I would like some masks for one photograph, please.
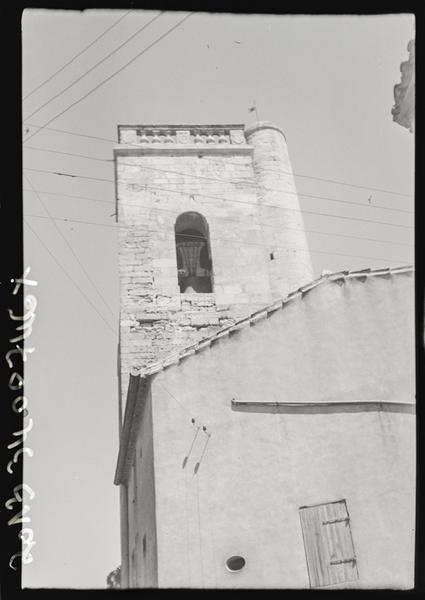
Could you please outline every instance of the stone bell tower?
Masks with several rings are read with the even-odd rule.
[[[304,228],[284,135],[279,128],[268,122],[258,122],[246,129],[241,125],[119,125],[118,130],[119,145],[115,149],[117,220],[119,225],[120,317],[120,367],[122,398],[126,397],[129,371],[133,368],[141,368],[172,357],[173,353],[214,333],[220,328],[263,307],[312,279],[312,270]]]

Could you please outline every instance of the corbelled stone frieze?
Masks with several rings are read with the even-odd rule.
[[[156,145],[170,144],[183,145],[194,145],[198,144],[207,145],[246,145],[246,141],[244,133],[244,125],[209,125],[205,126],[189,125],[176,126],[158,125],[123,125],[119,127],[119,144]]]

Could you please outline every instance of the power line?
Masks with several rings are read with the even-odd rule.
[[[99,181],[103,182],[114,183],[114,180],[107,179],[103,178],[97,178],[88,176],[78,175],[68,173],[58,172],[40,169],[36,169],[27,167],[23,169],[25,170],[23,171],[30,171],[44,173],[73,178],[84,179]]]
[[[195,13],[190,13],[169,29],[140,52],[124,65],[114,72],[109,76],[67,107],[47,121],[41,128],[31,134],[24,142],[28,140],[66,112],[75,106],[109,81],[140,57],[161,41],[179,27]]]
[[[204,581],[204,577],[203,554],[202,547],[203,543],[202,536],[201,520],[200,511],[199,488],[199,480],[197,477],[196,482],[196,499],[197,507],[198,527],[199,549],[200,557],[199,555],[200,561],[200,565],[201,585],[198,587],[205,588]],[[199,462],[195,466],[194,473],[195,475],[199,467]]]
[[[156,383],[173,399],[186,414],[190,417],[192,416],[188,410],[168,389],[162,383],[157,380],[156,379]]]
[[[89,197],[82,196],[70,194],[66,194],[57,192],[52,192],[41,190],[37,190],[33,189],[23,188],[23,192],[37,193],[35,192],[41,193],[45,195],[62,196],[67,197],[86,200],[94,202],[110,204],[114,204],[114,201],[105,200],[97,199]]]
[[[363,258],[387,262],[393,262],[393,259],[373,257],[339,253],[335,252],[329,252],[318,250],[303,250],[297,249],[296,251],[311,253],[315,253],[331,255],[350,257],[357,258]],[[272,244],[264,244],[253,242],[245,242],[246,245],[249,245],[263,247],[270,249],[270,248],[281,249],[287,250],[288,248],[280,246],[276,246]],[[242,244],[238,241],[235,241],[228,238],[217,238],[216,241],[228,242],[239,246]],[[188,237],[205,240],[202,236],[197,236],[189,234],[185,234],[185,237]],[[404,263],[406,261],[401,261]]]
[[[102,162],[113,163],[114,159],[101,158],[97,157],[68,152],[50,149],[31,146],[25,146],[25,149],[40,151],[69,156],[87,159],[90,160]]]
[[[101,223],[82,220],[78,220],[70,218],[64,217],[52,217],[52,219],[66,222],[75,223],[85,224],[103,227],[115,229],[119,229],[119,226],[111,224],[107,224]],[[25,213],[25,216],[34,218],[45,219],[49,219],[49,216],[30,214],[32,213]]]
[[[406,193],[397,192],[390,190],[368,186],[364,186],[362,185],[345,182],[344,181],[331,179],[308,175],[295,172],[284,171],[280,169],[274,169],[270,166],[269,170],[277,172],[281,172],[289,175],[293,175],[297,177],[336,184],[350,187],[385,193],[395,195],[407,197],[411,198],[411,195]],[[217,163],[220,162],[215,160],[207,157],[202,157],[211,162]],[[226,164],[229,164],[239,166],[239,163],[235,163],[227,160]]]
[[[316,234],[354,239],[402,246],[413,247],[413,244],[409,244],[404,242],[400,242],[389,240],[344,234],[314,230],[285,227],[285,230],[297,231]],[[56,196],[63,196],[72,198],[83,199],[95,202],[111,204],[114,204],[114,201],[102,200],[76,195],[51,192],[36,190],[40,193]],[[93,222],[77,220],[66,218],[54,217],[57,219],[80,223],[116,228],[115,225],[96,223],[98,222]],[[167,212],[174,215],[176,214],[174,210],[144,205],[138,205],[144,209]],[[239,219],[228,217],[217,217],[222,221],[226,221],[240,223]],[[281,229],[267,223],[262,226],[278,230]],[[41,215],[29,215],[27,212],[27,216],[43,218]],[[121,205],[132,205],[129,203],[121,202]],[[33,192],[33,190],[25,189],[22,191]]]
[[[90,48],[100,39],[120,23],[132,10],[132,9],[128,11],[117,20],[102,33],[84,48],[75,55],[66,63],[55,72],[37,86],[23,97],[23,101],[26,99],[51,80],[73,62],[80,56]]]
[[[391,240],[386,240],[346,234],[342,234],[331,232],[324,232],[324,231],[284,227],[284,230],[296,231],[315,234],[353,239],[357,240],[388,244],[393,245],[397,245],[409,247],[413,247],[413,244],[409,244],[404,242],[398,242]],[[74,219],[62,217],[52,217],[59,220],[94,225],[111,228],[120,228],[120,225],[114,225]],[[141,208],[163,212],[167,212],[174,215],[177,213],[174,210],[158,207],[143,205],[137,205]],[[219,217],[220,221],[224,221],[240,223],[240,219],[228,217]],[[85,198],[88,200],[111,204],[115,203],[112,201],[97,200],[90,198]],[[273,229],[280,232],[282,229],[266,223],[264,226]],[[38,218],[45,218],[44,216],[26,213],[27,216]],[[65,194],[57,194],[69,197],[81,198],[85,199],[84,197]],[[124,202],[120,204],[131,206],[132,204]],[[34,190],[23,190],[32,192]],[[39,192],[43,194],[48,192]],[[55,193],[51,193],[51,195],[56,195]]]
[[[163,10],[161,12],[140,28],[122,43],[78,77],[60,91],[47,100],[37,108],[30,114],[25,117],[24,120],[29,119],[53,101],[58,98],[71,88],[82,79],[100,65],[126,45],[134,38],[146,29],[151,24],[163,14]]]
[[[116,336],[117,334],[113,328],[97,309],[95,305],[91,302],[90,298],[86,295],[80,287],[75,281],[67,272],[53,254],[48,247],[36,232],[24,218],[24,222],[45,249],[57,265],[65,275],[73,284],[78,290],[107,326]]]
[[[202,425],[198,425],[196,429],[196,431],[189,448],[183,460],[182,467],[184,469],[189,459],[191,454],[198,435]],[[192,422],[195,423],[196,419],[192,419]]]
[[[364,207],[369,207],[377,209],[413,214],[413,212],[405,209],[395,208],[379,205],[369,205],[362,203],[352,201],[309,194],[303,194],[296,191],[282,190],[259,185],[254,183],[253,186],[262,190],[283,193],[296,196],[323,200]],[[143,165],[138,165],[140,169],[150,170],[160,172],[181,175],[192,178],[224,183],[237,186],[242,182],[237,182],[220,178],[198,175],[154,167]],[[58,151],[50,149],[28,146],[28,149],[48,152],[63,155],[81,158],[102,162],[113,163],[115,159],[109,159],[94,157],[73,153]],[[135,166],[130,163],[120,161],[121,165]]]
[[[338,253],[334,252],[330,252],[308,249],[310,250],[304,250],[296,249],[296,251],[301,251],[309,253],[311,252],[316,253],[343,256],[358,258],[367,258],[373,260],[388,261],[392,262],[392,259],[364,256],[355,255]],[[289,249],[281,246],[275,246],[272,244],[263,244],[252,242],[245,242],[246,245],[252,245],[264,247],[268,248]],[[234,243],[239,246],[242,244],[238,241],[234,241],[229,239],[223,238],[217,238],[217,241],[220,241]],[[204,240],[203,236],[198,236],[190,234],[183,234],[187,237],[195,238]]]
[[[266,207],[276,208],[280,210],[289,210],[294,212],[324,216],[348,220],[374,223],[392,226],[402,228],[412,229],[412,226],[396,223],[392,223],[356,217],[349,217],[340,215],[336,215],[332,213],[323,213],[301,209],[290,208],[263,203],[262,206]],[[110,183],[115,183],[115,181],[109,179],[78,175],[67,173],[31,168],[27,168],[23,169],[38,172],[74,178],[91,180]],[[190,192],[166,188],[162,186],[153,186],[149,184],[137,184],[137,188],[141,190],[145,189],[147,191],[148,189],[188,195]],[[216,199],[222,201],[252,205],[252,203],[247,201],[228,198],[223,196],[217,196],[195,192],[194,195],[207,198]]]
[[[261,206],[266,207],[275,208],[279,210],[286,210],[299,213],[316,215],[355,221],[367,222],[375,224],[389,225],[390,226],[409,229],[413,229],[413,226],[386,222],[357,217],[351,217],[339,215],[332,213],[324,213],[302,209],[289,208],[280,206],[263,203]],[[247,201],[234,199],[196,192],[192,195],[208,198],[215,199],[222,201],[252,205],[252,203]],[[189,192],[165,188],[161,186],[153,186],[149,184],[144,185],[137,185],[141,190],[146,189],[164,191],[171,193],[176,193],[185,195],[189,195]]]
[[[207,439],[204,445],[204,447],[200,457],[197,462],[194,469],[194,473],[195,475],[198,471],[204,456],[208,444],[211,436],[211,433],[205,431],[205,428],[204,430],[207,436]]]
[[[309,198],[318,199],[365,207],[368,207],[368,205],[356,202],[343,200],[321,196],[308,194],[304,194],[293,191],[281,190],[256,184],[255,187],[265,191],[269,191]],[[237,185],[245,182],[233,182],[229,180],[224,180],[220,178],[215,178],[187,173],[161,169],[144,165],[138,165],[141,169],[150,170],[178,175],[182,175],[195,178],[222,182],[234,185]],[[413,214],[413,211],[409,211],[404,209],[392,208],[378,205],[374,205],[373,208]],[[120,164],[126,165],[130,165],[130,163],[121,162]]]
[[[386,262],[394,262],[394,259],[369,256],[364,256],[318,250],[311,249],[307,250],[296,249],[299,251],[310,253],[315,253],[340,256],[376,260]],[[117,229],[119,229],[119,226],[82,221],[58,217],[52,217],[56,219],[65,221],[95,225]],[[245,242],[245,245],[262,247],[270,249],[282,249],[287,250],[288,248],[281,246],[277,246],[272,243],[268,244],[264,244],[256,242]],[[239,246],[241,245],[240,241],[236,241],[229,238],[216,238],[216,242],[223,242],[233,244]],[[35,215],[26,213],[27,214],[24,216],[44,219],[49,218],[42,215]],[[203,236],[184,234],[188,237],[204,240]],[[150,229],[150,233],[160,233],[160,231]]]
[[[115,139],[108,138],[75,132],[50,127],[46,126],[31,124],[24,122],[29,127],[34,127],[38,129],[47,129],[45,130],[61,133],[65,133],[65,134],[83,138],[99,140],[100,141],[111,142],[118,145],[118,141]],[[137,145],[135,144],[129,144],[132,145]]]
[[[98,295],[113,317],[114,317],[114,312],[110,306],[106,301],[103,294],[100,291],[88,273],[83,264],[74,250],[72,246],[67,239],[61,230],[58,226],[55,219],[53,218],[46,205],[38,193],[34,189],[32,183],[24,173],[24,176],[28,183],[33,189],[37,197],[55,228],[64,241],[87,278]]]
[[[298,173],[294,172],[292,173],[284,171],[281,171],[295,176],[315,180],[332,183],[345,186],[391,194],[401,196],[412,198],[410,194],[393,191],[380,188],[350,183],[344,181],[324,178]],[[63,133],[68,135],[96,140],[111,143],[118,145],[119,142],[115,139],[86,134],[55,128],[26,123],[30,127],[34,127],[39,129],[43,128],[54,132]],[[132,143],[126,143],[126,146],[131,146],[140,148],[140,144]],[[203,159],[212,162],[218,163],[220,162],[204,156]],[[240,163],[236,163],[231,161],[226,161],[226,164],[240,166]]]

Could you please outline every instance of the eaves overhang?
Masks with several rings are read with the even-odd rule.
[[[124,418],[121,432],[120,445],[115,475],[114,482],[117,485],[125,483],[127,478],[128,472],[130,466],[132,453],[136,439],[138,430],[143,412],[144,404],[141,400],[141,396],[146,394],[149,382],[149,378],[136,374],[130,373]]]
[[[120,447],[114,483],[118,485],[126,482],[132,454],[138,429],[143,412],[144,404],[140,399],[142,395],[146,396],[150,382],[152,376],[170,367],[179,365],[182,361],[224,339],[236,332],[255,325],[268,318],[277,311],[284,308],[290,303],[296,301],[300,302],[309,293],[317,287],[326,283],[342,285],[351,280],[364,282],[371,278],[383,278],[388,279],[394,276],[401,275],[413,276],[414,270],[413,265],[399,267],[371,269],[364,269],[356,271],[342,271],[324,275],[290,293],[285,297],[261,309],[208,337],[179,351],[172,352],[163,360],[152,364],[146,369],[141,370],[133,369],[130,378],[123,424]],[[232,402],[232,409],[238,408],[243,409],[244,403]],[[304,402],[294,407],[294,403],[289,403],[296,410],[306,406]],[[383,405],[383,401],[379,400],[378,404]],[[333,410],[337,407],[334,402]],[[273,406],[272,409],[276,410],[277,406]],[[390,405],[395,403],[385,402]]]

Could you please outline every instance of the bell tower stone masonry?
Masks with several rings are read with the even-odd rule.
[[[117,220],[119,227],[120,323],[120,364],[121,396],[124,403],[131,369],[147,367],[158,361],[172,359],[174,353],[286,295],[312,279],[313,275],[303,222],[284,135],[279,128],[268,122],[258,122],[245,129],[243,125],[121,125],[118,129],[119,145],[114,149],[116,176]]]

